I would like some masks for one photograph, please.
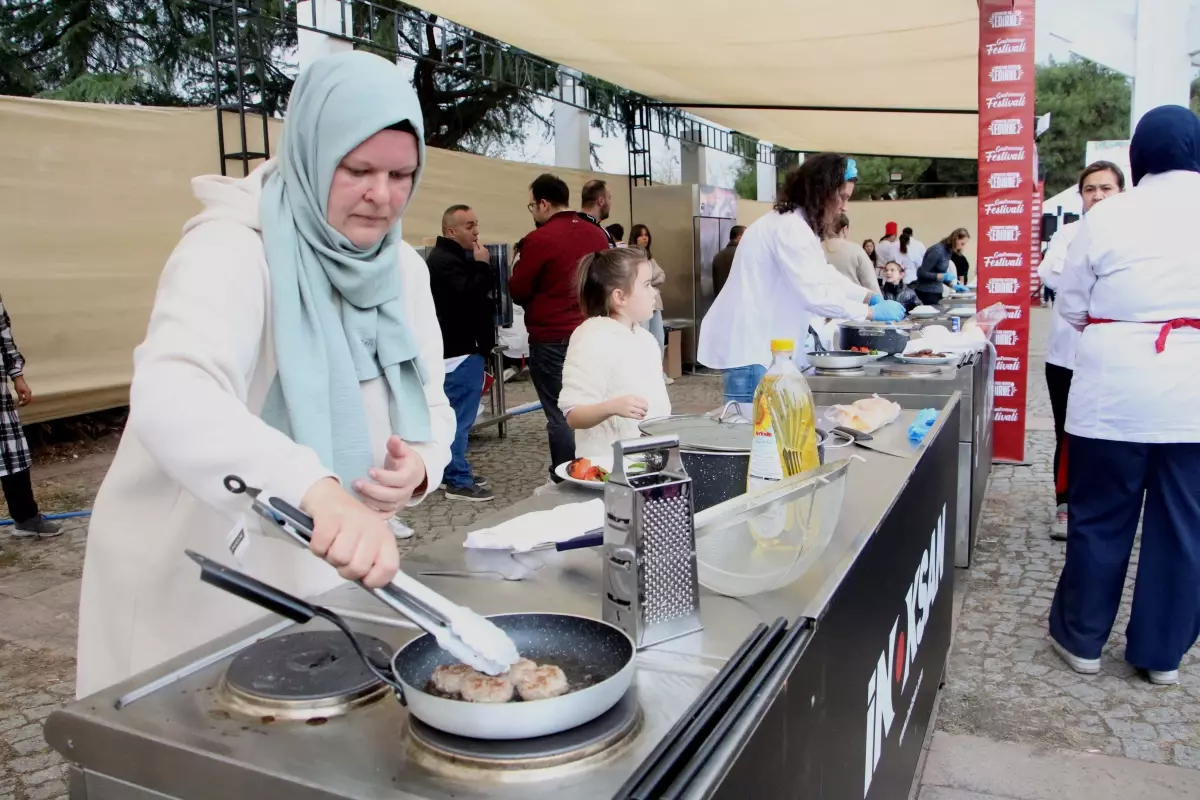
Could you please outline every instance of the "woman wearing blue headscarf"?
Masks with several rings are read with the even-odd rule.
[[[184,549],[239,563],[254,576],[301,596],[319,593],[348,578],[379,587],[392,579],[400,562],[388,519],[438,486],[456,426],[443,390],[442,344],[424,262],[401,238],[400,218],[418,183],[424,161],[423,122],[415,94],[397,65],[360,51],[323,58],[301,74],[292,93],[278,157],[241,180],[211,176],[194,179],[193,190],[205,209],[189,222],[162,275],[145,340],[135,351],[128,426],[94,505],[84,569],[79,630],[77,694],[84,697],[245,624],[259,613],[254,606],[202,585]],[[231,474],[306,511],[316,522],[311,554],[264,533],[248,515],[248,499],[225,490],[222,479]]]
[[[1070,247],[1060,284],[1057,312],[1082,333],[1078,344],[1065,424],[1071,461],[1066,561],[1050,612],[1050,631],[1055,651],[1078,673],[1096,673],[1118,609],[1140,517],[1142,521],[1141,546],[1124,658],[1155,684],[1177,684],[1180,662],[1200,633],[1200,413],[1200,256],[1175,244],[1193,237],[1200,205],[1200,120],[1187,108],[1165,105],[1146,114],[1137,126],[1129,151],[1134,190],[1109,198],[1089,211]]]

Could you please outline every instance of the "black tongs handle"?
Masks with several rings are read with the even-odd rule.
[[[277,497],[266,498],[268,506],[264,506],[258,489],[253,489],[240,477],[236,475],[225,476],[224,483],[225,488],[232,493],[249,495],[258,508],[271,511],[280,521],[288,523],[298,536],[306,542],[311,541],[315,524],[313,518],[285,501]]]

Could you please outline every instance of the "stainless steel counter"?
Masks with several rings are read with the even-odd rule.
[[[584,799],[611,797],[757,624],[781,617],[821,617],[831,598],[906,487],[928,450],[924,443],[907,459],[854,448],[846,497],[835,533],[811,569],[792,585],[760,596],[735,599],[704,592],[701,598],[702,631],[639,652],[636,693],[644,715],[641,733],[602,761],[534,776],[431,766],[416,759],[408,741],[405,708],[389,699],[315,726],[233,718],[217,705],[212,692],[234,652],[267,629],[273,636],[283,629],[272,616],[51,715],[46,727],[46,739],[73,764],[73,796],[96,800],[143,800],[173,798],[287,797],[291,800],[342,798],[523,798],[550,793]],[[427,584],[458,602],[489,614],[546,610],[600,617],[600,551],[520,555],[520,562],[541,567],[526,580],[510,581],[483,578],[421,577]],[[345,586],[314,599],[321,604],[354,612],[353,628],[398,646],[418,634],[358,587]],[[424,570],[464,568],[467,564],[463,531],[423,546],[403,562],[404,571],[416,577]],[[535,510],[597,496],[587,490],[559,487],[504,509],[479,524],[490,525]],[[944,408],[927,443],[956,418],[955,395]],[[155,689],[117,708],[117,699],[147,687]],[[908,427],[913,413],[906,411],[894,425]],[[480,569],[477,552],[469,567]]]
[[[959,416],[959,493],[957,518],[955,522],[956,550],[956,567],[969,567],[991,469],[992,449],[993,383],[995,367],[994,351],[990,348],[973,354],[961,365],[941,367],[935,375],[910,377],[885,375],[882,371],[886,365],[899,363],[891,356],[867,365],[862,376],[830,376],[817,374],[810,368],[805,375],[818,405],[848,404],[860,398],[878,395],[909,409],[940,407],[949,395],[958,392],[962,397]]]

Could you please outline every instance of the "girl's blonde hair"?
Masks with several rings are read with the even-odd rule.
[[[608,316],[611,312],[609,301],[613,291],[619,288],[627,292],[632,290],[636,279],[639,264],[650,261],[646,251],[640,247],[608,248],[585,256],[580,260],[578,270],[578,294],[581,311],[588,317]]]

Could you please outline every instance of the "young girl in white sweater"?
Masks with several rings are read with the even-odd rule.
[[[576,457],[611,457],[613,442],[640,437],[639,423],[645,419],[670,415],[670,403],[663,377],[661,356],[655,337],[639,324],[653,317],[656,295],[652,286],[653,270],[644,250],[635,247],[599,251],[581,259],[579,271],[580,302],[587,319],[572,334],[564,366],[559,403],[571,428],[576,431]]]

